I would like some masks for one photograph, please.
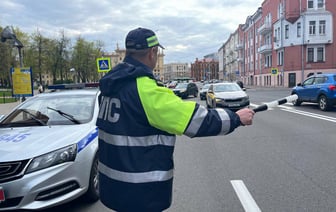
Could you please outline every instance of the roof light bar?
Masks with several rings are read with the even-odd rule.
[[[59,89],[59,90],[64,89],[79,89],[93,87],[99,87],[99,83],[76,83],[74,84],[61,84],[49,85],[48,88],[49,89],[53,90],[54,88],[54,90]]]

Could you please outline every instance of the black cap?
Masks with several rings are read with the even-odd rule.
[[[160,46],[163,50],[165,48],[161,45],[160,44],[157,37],[153,31],[145,28],[140,28],[139,26],[139,28],[132,30],[127,34],[125,42],[126,49],[134,49],[139,50],[149,48],[156,46]]]

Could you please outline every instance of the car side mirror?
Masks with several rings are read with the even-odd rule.
[[[297,86],[302,86],[302,84],[300,83],[298,83]]]
[[[243,91],[246,91],[246,88],[242,88]]]

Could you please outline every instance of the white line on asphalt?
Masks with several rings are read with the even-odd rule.
[[[261,212],[260,208],[258,206],[250,193],[246,187],[242,180],[231,180],[231,183],[240,201],[246,212]]]
[[[335,122],[336,124],[336,118],[328,116],[318,114],[314,113],[307,112],[299,110],[294,109],[289,107],[282,107],[282,110],[289,112],[290,112],[302,115],[311,117],[319,119],[328,121],[333,122]]]

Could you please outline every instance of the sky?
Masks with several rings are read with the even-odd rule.
[[[159,41],[164,47],[164,63],[193,63],[197,58],[201,59],[208,54],[215,53],[226,42],[230,35],[237,29],[239,24],[244,24],[247,17],[254,14],[261,5],[264,0],[150,0],[54,0],[1,0],[0,7],[0,27],[10,26],[17,27],[25,33],[32,34],[38,30],[42,35],[51,38],[60,38],[60,32],[64,31],[65,36],[74,41],[77,37],[81,37],[88,41],[104,41],[104,51],[110,53],[118,47],[124,49],[124,40],[129,31],[138,27],[143,27],[153,30],[158,37]]]

